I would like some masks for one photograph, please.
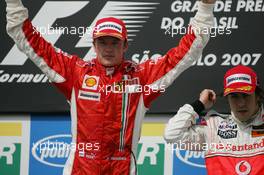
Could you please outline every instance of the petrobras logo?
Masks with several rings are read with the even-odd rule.
[[[38,142],[34,143],[31,151],[34,158],[40,162],[47,165],[55,167],[64,167],[64,165],[70,153],[71,149],[70,150],[71,140],[71,135],[65,135],[55,135],[49,136],[37,141]]]
[[[175,148],[175,153],[178,159],[184,163],[189,165],[192,166],[201,168],[205,168],[204,161],[204,154],[206,153],[199,151],[193,151],[185,150],[187,151],[176,149]]]

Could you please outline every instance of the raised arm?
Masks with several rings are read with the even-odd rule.
[[[178,112],[174,117],[170,119],[165,129],[164,138],[168,143],[176,143],[179,148],[200,151],[207,147],[205,137],[207,124],[203,118],[199,117],[200,113],[205,109],[210,109],[216,100],[216,96],[213,90],[206,89],[201,92],[199,100],[198,100],[191,104],[186,104],[180,108]]]
[[[60,87],[63,87],[64,94],[69,98],[72,84],[71,77],[74,65],[77,59],[78,58],[67,54],[56,48],[42,37],[38,31],[33,27],[31,22],[28,18],[28,10],[22,4],[21,0],[5,0],[7,5],[6,9],[7,13],[7,26],[6,28],[9,35],[14,41],[19,49],[21,51],[27,55],[49,78],[52,82],[56,83],[60,83]]]
[[[166,142],[172,144],[176,144],[177,147],[183,149],[201,151],[203,150],[203,147],[206,142],[205,139],[205,126],[200,125],[196,125],[196,122],[199,117],[190,104],[185,104],[185,105],[181,107],[178,111],[178,112],[174,117],[170,119],[165,128],[164,134],[164,138]]]
[[[192,65],[192,63],[200,58],[203,50],[207,43],[210,37],[209,30],[210,32],[210,28],[214,26],[213,14],[214,2],[216,1],[206,1],[206,3],[200,2],[198,10],[195,16],[191,21],[189,28],[189,32],[182,38],[177,47],[171,49],[162,57],[158,59],[154,60],[149,60],[143,63],[141,66],[144,67],[144,73],[146,78],[143,81],[146,85],[155,89],[158,87],[162,89],[166,88],[173,83],[173,82],[181,73]],[[149,95],[144,98],[144,100],[147,107],[154,96]]]

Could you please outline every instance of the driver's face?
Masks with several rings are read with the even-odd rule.
[[[227,96],[227,97],[231,110],[234,114],[236,118],[237,118],[241,121],[246,121],[250,119],[259,109],[258,100],[259,102],[258,98],[255,93],[251,94],[239,93],[232,93]]]
[[[113,66],[118,65],[122,62],[124,54],[127,49],[127,42],[114,37],[108,36],[104,36],[95,39],[94,44],[95,51],[97,55],[98,60],[102,65],[107,66]]]

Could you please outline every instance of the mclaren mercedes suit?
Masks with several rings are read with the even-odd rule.
[[[234,117],[233,113],[230,115],[224,115],[216,113],[212,113],[201,119],[194,110],[192,105],[187,104],[180,108],[177,114],[171,119],[169,121],[166,127],[164,138],[169,143],[177,144],[177,147],[181,149],[188,149],[192,150],[205,151],[205,159],[208,175],[259,175],[263,174],[264,164],[263,162],[264,158],[264,112],[262,107],[260,109],[252,121],[246,124],[241,122]]]

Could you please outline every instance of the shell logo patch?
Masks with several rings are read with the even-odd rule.
[[[99,82],[99,77],[95,76],[93,76],[85,75],[84,80],[83,78],[82,88],[87,89],[93,90],[97,90],[97,89]]]
[[[97,84],[97,80],[95,78],[91,77],[85,80],[86,86],[91,87],[95,86]]]

